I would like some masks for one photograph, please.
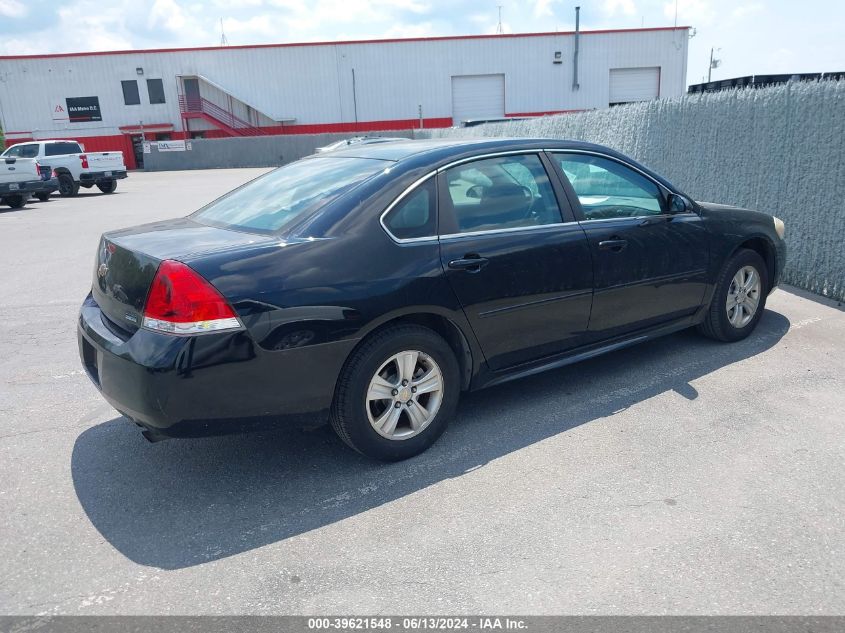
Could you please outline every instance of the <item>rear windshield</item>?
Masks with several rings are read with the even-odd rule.
[[[70,142],[55,142],[45,144],[45,156],[56,156],[79,153],[82,151],[79,144]]]
[[[211,203],[191,216],[194,220],[210,225],[267,233],[277,231],[297,218],[318,209],[391,164],[387,161],[359,158],[318,157],[291,163],[254,180]]]

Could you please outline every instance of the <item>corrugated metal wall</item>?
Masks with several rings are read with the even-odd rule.
[[[423,136],[524,136],[584,140],[612,147],[655,169],[696,199],[731,204],[764,211],[782,218],[786,222],[789,253],[784,281],[839,300],[845,300],[845,171],[845,81],[827,81],[685,96],[679,99],[654,101],[591,112],[464,129],[424,132]]]
[[[571,34],[485,37],[481,38],[241,48],[18,59],[0,58],[0,111],[6,130],[40,138],[55,136],[103,136],[119,134],[119,126],[166,123],[182,129],[177,97],[179,75],[203,75],[274,120],[290,117],[307,132],[322,124],[417,121],[421,105],[423,118],[437,125],[450,125],[452,114],[451,77],[456,75],[505,74],[505,113],[512,114],[600,108],[608,106],[608,70],[618,67],[661,66],[661,96],[681,95],[686,88],[687,34],[686,29],[623,32],[585,33],[581,36],[580,91],[572,91],[572,57],[575,42]],[[74,96],[98,96],[104,121],[93,123],[64,123],[52,120],[53,107]],[[142,104],[124,106],[120,80],[138,80]],[[145,79],[163,79],[167,103],[150,105]],[[563,63],[553,64],[554,52],[561,51]],[[208,93],[219,103],[220,94]],[[240,109],[235,114],[247,118]]]

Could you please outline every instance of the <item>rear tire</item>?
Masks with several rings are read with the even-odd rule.
[[[22,194],[16,194],[14,195],[5,196],[1,201],[8,206],[13,209],[18,209],[23,208],[28,198]]]
[[[50,193],[44,192],[39,192],[34,194],[35,198],[42,202],[46,202],[50,197]]]
[[[108,180],[108,181],[97,183],[97,186],[100,191],[105,194],[111,194],[116,190],[117,184],[116,180]]]
[[[75,182],[70,174],[66,173],[63,173],[58,176],[59,190],[60,196],[65,197],[75,197],[78,193],[79,187],[79,183]]]
[[[704,319],[698,327],[700,333],[710,338],[725,342],[734,342],[746,338],[755,328],[763,313],[769,289],[768,271],[765,263],[759,254],[749,249],[740,249],[727,261],[719,275],[713,297]]]
[[[438,334],[427,328],[415,325],[397,325],[376,333],[364,341],[347,360],[339,378],[331,411],[331,424],[338,435],[347,445],[369,458],[386,461],[398,461],[412,457],[428,449],[444,431],[457,405],[460,388],[458,363],[451,348]]]

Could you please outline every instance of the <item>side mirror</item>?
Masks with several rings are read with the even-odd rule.
[[[671,193],[668,199],[669,212],[672,214],[687,213],[693,211],[692,203],[685,197],[679,194]]]

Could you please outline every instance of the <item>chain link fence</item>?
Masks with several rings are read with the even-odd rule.
[[[778,216],[786,222],[789,253],[783,281],[838,300],[845,300],[845,80],[792,83],[764,88],[691,95],[574,114],[464,128],[418,131],[416,137],[519,136],[582,140],[612,147],[656,170],[697,200],[730,204],[759,210]]]

